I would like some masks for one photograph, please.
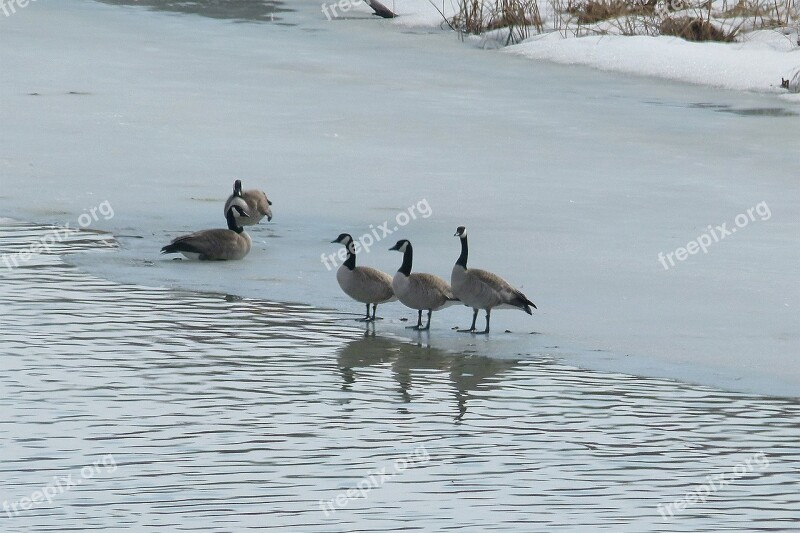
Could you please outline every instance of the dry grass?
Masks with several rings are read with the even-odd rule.
[[[797,0],[738,0],[734,6],[729,9],[725,9],[720,13],[720,17],[727,18],[738,18],[745,19],[749,22],[748,26],[759,29],[783,26],[788,26],[791,22],[792,16],[799,17]]]
[[[541,18],[536,0],[527,1],[501,0],[498,5],[498,9],[492,14],[487,26],[488,29],[497,29],[507,27],[532,26],[539,31],[543,30]]]
[[[687,17],[670,18],[663,19],[660,25],[660,34],[679,37],[689,41],[697,41],[734,42],[738,32],[737,27],[727,31],[717,27],[707,20],[701,18]]]
[[[455,30],[465,34],[479,35],[490,31],[499,32],[509,45],[546,30],[557,31],[566,37],[596,34],[645,35],[670,35],[693,41],[733,42],[742,31],[800,24],[800,0],[729,0],[716,1],[706,0],[453,0],[457,5],[457,13],[450,19],[443,16],[445,23]],[[538,2],[547,2],[548,21],[543,21]]]
[[[483,0],[459,0],[459,8],[457,13],[449,22],[452,27],[469,34],[478,34],[483,33],[486,29],[486,24],[484,18],[484,4]]]
[[[656,0],[644,0],[640,1],[622,0],[589,0],[568,7],[570,13],[576,16],[578,24],[591,24],[605,20],[614,19],[635,15],[653,14],[656,6]]]
[[[531,33],[541,33],[544,29],[538,5],[538,0],[459,0],[457,14],[447,23],[452,27],[463,33],[478,35],[486,31],[508,29],[507,44],[518,42],[530,37]]]

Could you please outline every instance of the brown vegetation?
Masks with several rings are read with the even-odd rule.
[[[733,42],[740,32],[779,26],[789,26],[792,20],[797,21],[800,0],[724,0],[715,10],[710,0],[542,0],[556,15],[547,20],[554,30],[566,36],[613,33],[624,35],[666,35],[675,36],[691,41],[706,41]],[[456,0],[458,7],[456,15],[449,19],[441,12],[445,22],[450,28],[463,33],[477,35],[494,30],[507,30],[508,34],[501,34],[509,45],[544,31],[544,22],[540,13],[538,0]],[[722,23],[723,19],[730,19],[729,23]],[[435,8],[435,0],[429,0]]]
[[[683,17],[673,18],[665,18],[661,23],[660,28],[661,35],[666,35],[679,37],[689,41],[703,41],[734,42],[737,31],[733,29],[727,32],[715,26],[708,21],[700,18]]]

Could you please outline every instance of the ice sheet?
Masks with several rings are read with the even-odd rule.
[[[91,222],[90,228],[113,231],[123,247],[118,253],[72,259],[101,276],[153,285],[206,290],[362,312],[362,307],[344,296],[319,256],[338,251],[329,241],[345,230],[360,236],[425,199],[433,211],[384,238],[358,261],[394,273],[401,255],[387,251],[397,238],[410,238],[415,246],[415,269],[447,277],[458,254],[455,226],[467,225],[471,240],[470,265],[495,271],[523,289],[541,310],[533,317],[508,310],[494,313],[492,337],[472,340],[449,329],[468,324],[471,312],[458,306],[435,314],[431,343],[442,349],[469,350],[499,358],[553,352],[584,365],[777,394],[800,394],[797,279],[799,213],[796,104],[767,94],[747,94],[550,64],[468,46],[446,31],[423,34],[366,15],[328,22],[315,2],[298,2],[283,18],[288,25],[245,24],[76,1],[41,0],[0,22],[0,213],[20,219],[76,226],[80,216],[108,200],[115,216]],[[253,230],[254,249],[244,261],[226,264],[185,264],[160,257],[157,250],[179,233],[224,225],[220,208],[236,177],[269,193],[276,219]],[[657,255],[673,251],[764,201],[772,214],[665,271]],[[396,304],[383,306],[383,329],[400,333],[411,312]]]

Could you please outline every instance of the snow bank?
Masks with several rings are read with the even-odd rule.
[[[800,48],[796,44],[797,34],[786,35],[778,31],[766,30],[753,31],[741,36],[742,42],[730,43],[706,42],[691,42],[675,37],[623,36],[614,34],[616,25],[601,21],[595,28],[609,34],[576,37],[552,31],[535,36],[517,45],[504,48],[505,52],[530,58],[558,63],[583,65],[608,71],[647,76],[735,90],[784,93],[780,86],[782,78],[793,79],[800,68]],[[435,2],[437,7],[427,0],[405,0],[394,5],[399,17],[392,22],[407,27],[443,27],[443,16],[452,17],[456,10],[454,2]],[[501,48],[505,34],[495,30],[473,40],[483,48]],[[556,17],[551,8],[543,13],[546,31]],[[795,80],[789,91],[796,93],[800,88]],[[800,100],[797,96],[791,95],[786,98]]]
[[[552,33],[532,38],[518,45],[508,47],[505,51],[534,59],[547,60],[565,64],[579,64],[611,71],[648,76],[737,90],[780,92],[781,77],[788,77],[800,64],[800,48],[795,47],[789,51],[780,48],[782,43],[790,44],[786,38],[777,41],[758,38],[741,43],[706,43],[690,42],[674,37],[619,36],[591,36],[575,38],[562,38],[559,34]]]

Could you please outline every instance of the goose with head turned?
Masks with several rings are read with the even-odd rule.
[[[403,261],[400,268],[392,279],[392,287],[400,302],[412,309],[418,310],[418,321],[416,325],[408,328],[419,330],[430,330],[432,312],[457,303],[450,285],[440,277],[425,273],[412,273],[413,253],[413,248],[410,241],[404,239],[398,241],[390,250],[403,252]],[[428,318],[426,327],[422,326],[422,310],[427,310]]]
[[[467,232],[465,226],[459,226],[454,236],[460,237],[461,247],[461,253],[452,270],[451,277],[451,283],[454,295],[466,305],[473,308],[473,317],[471,327],[466,330],[458,330],[463,332],[488,334],[490,329],[490,315],[493,308],[514,308],[522,310],[528,314],[532,314],[531,307],[536,309],[536,305],[522,293],[496,274],[484,270],[467,268],[468,251]],[[480,309],[486,310],[486,329],[481,332],[476,332],[476,319]]]
[[[378,304],[384,303],[396,300],[392,287],[392,278],[387,274],[371,267],[361,266],[356,266],[355,242],[349,234],[343,233],[331,242],[344,245],[347,251],[347,258],[337,271],[337,281],[344,292],[353,299],[366,304],[366,315],[361,321],[371,322],[376,320],[376,309]],[[370,305],[372,305],[372,314],[370,315]]]
[[[248,213],[248,217],[239,218],[237,213],[234,213],[240,226],[256,225],[266,216],[268,221],[272,220],[271,202],[263,191],[253,189],[251,190],[242,191],[242,182],[238,178],[234,183],[233,192],[226,201],[224,211],[226,214],[232,205],[239,205],[242,209]]]
[[[180,253],[189,259],[208,260],[236,260],[241,259],[247,255],[251,248],[252,242],[249,236],[237,222],[248,217],[248,213],[238,205],[232,205],[226,212],[226,219],[228,223],[228,229],[209,229],[178,237],[161,249],[161,254]],[[242,218],[237,219],[233,214],[235,213]]]

